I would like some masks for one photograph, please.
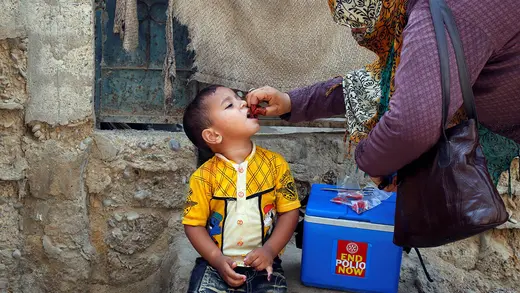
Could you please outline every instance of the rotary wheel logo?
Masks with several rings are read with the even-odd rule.
[[[347,243],[346,249],[348,253],[353,254],[357,253],[358,251],[358,245],[355,243],[349,243],[348,245]]]

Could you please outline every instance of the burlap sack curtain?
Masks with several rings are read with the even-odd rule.
[[[137,7],[137,0],[116,0],[116,8],[113,32],[116,34],[120,34],[121,39],[123,40],[123,47],[125,51],[130,52],[134,51],[138,47],[139,41],[139,25]],[[163,67],[164,87],[164,97],[170,97],[173,93],[173,82],[176,77],[176,71],[173,30],[173,1],[169,1],[167,13],[166,30],[166,43],[167,49]]]
[[[193,78],[201,82],[220,84],[242,90],[269,85],[285,91],[344,74],[353,69],[358,69],[375,60],[375,55],[359,46],[355,41],[346,27],[338,25],[334,22],[326,0],[174,0],[173,12],[177,20],[188,27],[191,40],[191,48],[195,53],[195,65],[197,70]]]
[[[370,52],[359,47],[346,28],[335,24],[330,13],[326,0],[181,0],[170,0],[168,7],[166,32],[167,52],[163,68],[166,97],[172,94],[172,83],[175,77],[175,65],[173,39],[173,17],[188,27],[191,42],[189,48],[195,52],[195,66],[197,70],[192,78],[200,82],[221,84],[229,87],[246,91],[251,88],[269,85],[285,90],[342,75],[351,70],[360,68],[374,60],[375,56]],[[137,47],[138,37],[137,0],[117,0],[116,20],[113,32],[121,34],[125,50],[130,51]]]

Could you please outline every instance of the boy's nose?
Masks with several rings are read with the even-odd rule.
[[[242,100],[240,104],[240,108],[243,108],[247,106],[247,102],[244,100]]]

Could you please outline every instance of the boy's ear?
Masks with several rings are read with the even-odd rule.
[[[205,142],[209,145],[214,145],[219,144],[221,143],[223,138],[222,137],[219,133],[212,128],[207,128],[202,131],[202,136]]]

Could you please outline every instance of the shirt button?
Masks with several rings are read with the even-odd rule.
[[[243,220],[238,220],[237,223],[238,225],[242,225],[243,224]]]
[[[237,242],[237,245],[241,247],[242,245],[243,247],[243,243],[244,244],[242,240],[241,240]]]
[[[238,171],[240,172],[238,173],[243,173],[244,171],[245,170],[241,167],[239,167]]]
[[[244,193],[243,192],[239,192],[238,195],[238,196],[242,198],[244,195]]]

